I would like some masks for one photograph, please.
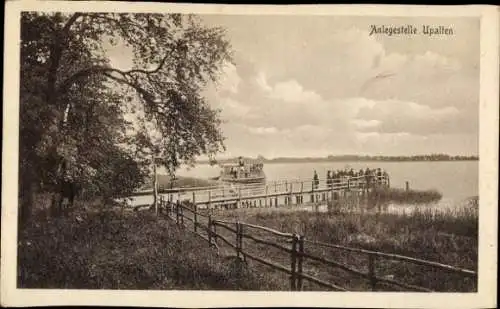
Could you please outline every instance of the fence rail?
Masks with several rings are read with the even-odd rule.
[[[430,288],[410,284],[376,275],[377,260],[382,259],[400,261],[423,266],[429,266],[439,270],[455,273],[465,277],[471,277],[477,279],[477,272],[436,262],[419,259],[406,256],[337,245],[316,241],[306,240],[303,235],[294,234],[283,232],[267,227],[248,223],[215,219],[210,215],[203,214],[194,209],[181,204],[180,202],[170,203],[160,198],[161,209],[166,211],[168,217],[175,220],[177,224],[189,228],[184,219],[193,223],[193,232],[206,241],[210,246],[220,250],[219,239],[235,251],[237,257],[244,260],[249,259],[290,275],[290,287],[293,292],[303,290],[303,284],[304,280],[335,291],[347,291],[347,289],[304,272],[303,265],[305,260],[311,260],[328,267],[342,270],[362,278],[368,281],[372,290],[376,289],[379,284],[394,286],[410,291],[433,292]],[[368,271],[364,272],[353,267],[336,261],[315,255],[305,251],[305,243],[311,247],[327,247],[333,249],[363,254],[368,257]],[[258,256],[243,247],[243,239],[248,239],[258,244],[275,248],[290,258],[290,266],[286,266],[276,262]],[[270,235],[284,238],[289,247],[285,245],[251,235],[249,231],[261,231]],[[230,233],[235,241],[231,241],[229,236],[222,235],[221,231],[217,232],[217,227],[221,228]],[[201,222],[200,217],[207,221],[205,225]],[[187,216],[186,213],[191,213],[192,217]],[[200,230],[207,234],[201,234]]]

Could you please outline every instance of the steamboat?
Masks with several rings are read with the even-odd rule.
[[[259,161],[245,160],[241,157],[238,157],[238,162],[221,164],[221,170],[219,180],[225,182],[245,184],[252,183],[261,183],[265,182],[266,177],[263,168],[263,163]]]

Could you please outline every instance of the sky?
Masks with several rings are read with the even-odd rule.
[[[478,155],[479,89],[479,20],[472,18],[413,18],[321,16],[203,15],[206,26],[223,26],[234,51],[234,63],[224,66],[218,85],[209,85],[204,94],[211,105],[222,110],[223,130],[226,140],[227,151],[218,157],[246,156],[285,157],[341,155],[346,154],[375,155],[406,155],[436,153],[446,153],[454,155]],[[454,34],[445,36],[370,34],[371,25],[414,25],[420,32],[423,25],[452,27]],[[119,52],[115,51],[114,61],[121,62]]]

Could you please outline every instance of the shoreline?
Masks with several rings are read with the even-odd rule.
[[[312,160],[295,160],[267,160],[261,161],[265,164],[280,164],[284,163],[289,164],[314,163],[363,163],[367,162],[374,163],[374,162],[379,163],[418,163],[423,162],[427,163],[438,162],[479,162],[479,159],[450,160],[379,160],[375,159],[369,160],[328,160],[324,159]],[[232,160],[230,159],[226,160],[221,160],[214,164],[210,164],[210,162],[206,161],[199,161],[194,164],[196,165],[209,165],[216,166],[219,164],[229,162]]]

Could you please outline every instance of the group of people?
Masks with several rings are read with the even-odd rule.
[[[328,187],[330,187],[336,184],[339,184],[346,180],[350,178],[355,178],[355,180],[365,181],[367,185],[374,182],[380,182],[384,180],[384,179],[388,179],[388,175],[386,171],[381,169],[382,168],[372,169],[366,168],[365,170],[361,169],[358,172],[351,168],[352,169],[346,170],[348,169],[338,170],[334,171],[330,170],[327,171],[326,179],[326,183]],[[319,187],[319,178],[316,169],[314,172],[313,181],[316,188]]]

